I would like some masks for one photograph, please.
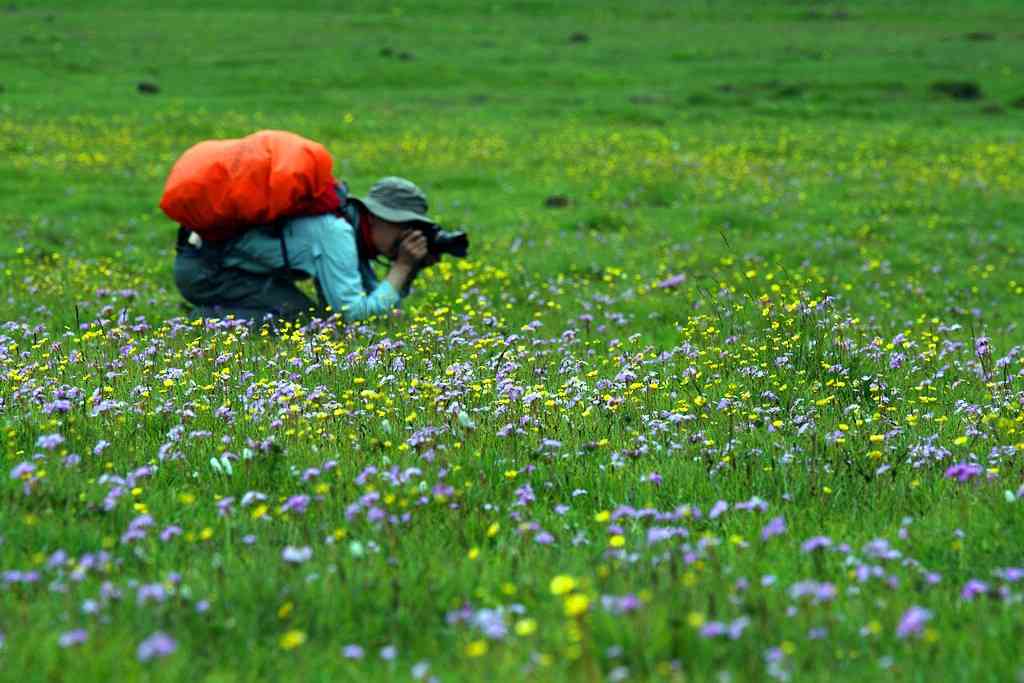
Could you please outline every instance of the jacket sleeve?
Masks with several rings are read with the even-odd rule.
[[[313,256],[315,275],[327,304],[334,310],[340,312],[346,321],[353,321],[387,313],[397,305],[401,297],[391,284],[385,280],[378,283],[371,293],[364,292],[360,274],[359,261],[354,231],[351,225],[339,217],[326,215],[321,217],[322,223],[319,231],[319,239],[313,240]]]

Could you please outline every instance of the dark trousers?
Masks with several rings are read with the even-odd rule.
[[[216,249],[208,246],[198,250],[187,244],[179,245],[173,268],[176,285],[185,299],[195,307],[193,315],[199,317],[222,318],[232,315],[239,319],[262,320],[269,316],[291,320],[302,317],[318,310],[317,305],[294,285],[294,281],[281,272],[259,274],[235,268],[222,268],[220,256]]]

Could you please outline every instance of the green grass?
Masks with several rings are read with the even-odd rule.
[[[9,679],[404,680],[419,661],[442,680],[819,680],[1011,680],[1020,675],[1021,587],[1005,569],[1024,566],[1020,552],[1023,400],[1018,353],[1024,304],[1022,238],[1024,14],[1015,2],[501,3],[178,3],[18,3],[1,11],[0,82],[0,460],[0,668]],[[472,258],[426,271],[400,318],[347,328],[336,321],[270,331],[189,323],[171,277],[174,227],[156,208],[167,172],[181,151],[203,138],[242,136],[259,128],[285,128],[323,142],[357,195],[383,174],[407,175],[427,190],[434,213],[471,233]],[[159,630],[177,642],[174,654],[139,662],[139,643]],[[982,98],[960,101],[932,89],[938,81],[977,82]],[[931,613],[919,633],[898,637],[900,621],[914,605]],[[964,484],[944,476],[951,464],[976,462],[983,473]],[[281,558],[286,547],[311,549],[312,558],[296,565]],[[835,596],[798,596],[810,581],[835,587]],[[830,536],[830,550],[802,552],[806,539]],[[85,629],[85,643],[61,648],[60,635]],[[762,529],[783,516],[786,532],[763,540]],[[310,496],[304,512],[281,508],[296,495]],[[672,527],[673,537],[649,543],[651,527]],[[397,516],[394,523],[367,518],[367,506]],[[733,639],[705,626],[747,626]],[[973,598],[962,593],[973,578],[989,589]],[[735,509],[756,495],[767,511]],[[346,644],[363,647],[363,660],[343,657]],[[621,596],[636,598],[636,609],[619,614]],[[232,473],[209,463],[228,452]],[[417,468],[396,484],[382,474]]]

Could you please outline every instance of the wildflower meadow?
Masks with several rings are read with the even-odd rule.
[[[640,681],[1019,680],[1024,674],[1024,251],[1024,9],[1011,0],[705,2],[503,2],[103,3],[11,2],[0,15],[0,462],[0,680]],[[191,318],[170,275],[176,228],[156,208],[171,163],[195,141],[285,128],[323,143],[354,192],[391,173],[416,180],[444,225],[467,230],[471,254],[425,269],[398,314],[348,325],[336,314],[298,323]]]

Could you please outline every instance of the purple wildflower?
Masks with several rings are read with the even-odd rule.
[[[309,560],[312,556],[312,549],[308,546],[301,547],[286,546],[282,552],[282,559],[287,562],[295,564],[301,564]]]
[[[739,510],[744,510],[760,512],[765,512],[768,508],[768,503],[756,495],[747,501],[742,501],[734,505],[734,509]]]
[[[26,477],[26,475],[31,475],[36,469],[34,464],[27,462],[21,462],[13,468],[10,471],[9,475],[11,479],[20,479]]]
[[[47,561],[47,568],[51,569],[57,569],[67,563],[68,555],[63,549],[58,549],[50,555]]]
[[[54,412],[63,414],[69,412],[72,406],[71,402],[66,399],[59,399],[47,404],[43,408],[43,413],[50,414]]]
[[[991,348],[990,339],[984,335],[975,339],[975,353],[978,358],[988,357],[991,353]]]
[[[232,507],[234,503],[235,499],[233,496],[229,496],[223,498],[216,502],[216,506],[218,509],[219,515],[225,517],[230,515],[232,511]]]
[[[449,625],[455,625],[468,620],[473,616],[473,611],[471,606],[469,603],[465,603],[460,607],[446,613],[446,623]]]
[[[39,572],[34,570],[23,571],[13,570],[9,570],[0,574],[0,579],[4,583],[9,585],[18,583],[25,584],[37,583],[41,577]]]
[[[146,537],[146,532],[142,529],[129,529],[121,535],[120,542],[123,544],[129,544],[135,541],[141,540]]]
[[[716,638],[725,635],[727,631],[727,627],[723,622],[717,621],[710,621],[703,625],[700,630],[700,635],[705,638]]]
[[[136,597],[137,605],[144,605],[148,602],[163,603],[167,597],[167,592],[163,585],[159,583],[154,583],[150,584],[143,584],[138,587]]]
[[[100,587],[100,594],[103,599],[107,601],[120,600],[122,596],[122,591],[109,581],[104,581]]]
[[[505,620],[505,615],[504,608],[491,609],[487,608],[483,608],[476,611],[471,617],[470,622],[487,638],[491,640],[502,640],[507,636],[508,630]]]
[[[784,534],[786,531],[786,524],[783,516],[779,516],[770,520],[767,525],[765,525],[761,532],[761,537],[762,541],[766,541],[772,537]]]
[[[177,650],[177,645],[173,638],[161,631],[157,631],[141,642],[138,647],[137,652],[137,657],[139,661],[146,662],[156,658],[160,658],[168,656]]]
[[[805,541],[801,546],[801,551],[804,553],[811,553],[817,550],[827,548],[832,545],[832,540],[826,536],[815,536]]]
[[[1024,578],[1024,568],[1008,567],[1002,569],[996,570],[995,574],[1000,578],[1011,583],[1015,583]]]
[[[919,635],[923,630],[924,626],[932,617],[931,611],[918,606],[912,606],[903,614],[897,627],[896,633],[897,637],[903,639],[913,636]]]
[[[82,629],[73,629],[75,630],[68,631],[60,635],[58,642],[61,648],[67,648],[79,645],[85,642],[88,638],[88,634],[86,630]]]
[[[656,287],[663,289],[670,289],[676,287],[686,281],[686,277],[685,274],[675,274],[664,279],[657,283]]]
[[[734,640],[738,640],[749,625],[751,620],[745,616],[741,616],[734,620],[729,624],[728,633],[730,639]]]
[[[811,580],[794,583],[789,590],[790,597],[796,601],[803,597],[810,596],[814,604],[819,604],[829,602],[835,598],[837,594],[837,590],[834,584],[826,582],[818,582]]]
[[[129,524],[129,530],[143,530],[153,525],[155,520],[149,514],[144,514],[135,517]]]
[[[616,615],[628,614],[637,610],[641,607],[641,603],[638,597],[633,594],[627,594],[622,596],[606,595],[601,595],[601,603],[604,609],[609,612]]]
[[[982,474],[983,470],[981,466],[975,463],[958,463],[948,468],[945,473],[945,478],[955,479],[962,484]]]
[[[255,491],[249,491],[242,496],[241,503],[241,507],[247,507],[253,503],[265,501],[267,500],[267,496],[261,492]]]
[[[969,579],[963,587],[961,594],[961,599],[968,601],[973,601],[976,596],[988,593],[989,587],[985,582],[975,579]]]
[[[38,437],[36,445],[45,450],[53,450],[63,443],[64,443],[64,437],[58,433],[55,433]]]
[[[690,534],[685,527],[667,527],[655,526],[647,529],[646,541],[648,545],[654,545],[675,537],[686,537]]]
[[[290,497],[281,507],[281,512],[294,512],[298,514],[304,514],[310,502],[310,497],[307,495],[301,494]]]
[[[529,484],[525,484],[515,491],[516,499],[517,499],[513,506],[525,506],[531,504],[535,499],[535,495],[531,485]]]
[[[364,656],[364,651],[361,646],[354,644],[348,644],[342,648],[342,656],[348,659],[357,660],[361,660]]]
[[[705,638],[710,638],[727,637],[732,640],[736,640],[740,638],[745,630],[750,624],[750,618],[743,616],[728,624],[717,621],[713,621],[709,622],[702,627],[700,631],[700,635]]]
[[[868,556],[886,560],[893,560],[902,558],[902,553],[896,549],[892,548],[888,540],[883,538],[879,538],[871,541],[863,546],[863,552]]]
[[[608,674],[608,679],[610,683],[621,683],[629,678],[630,672],[628,667],[620,665],[612,669]]]

